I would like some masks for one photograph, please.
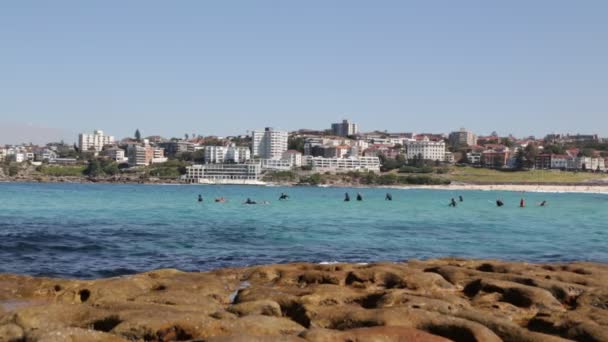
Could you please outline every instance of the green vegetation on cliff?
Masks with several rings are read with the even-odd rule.
[[[36,171],[44,175],[49,176],[57,177],[74,176],[72,177],[82,176],[86,166],[82,165],[67,166],[51,165],[42,165],[38,167],[37,166]]]

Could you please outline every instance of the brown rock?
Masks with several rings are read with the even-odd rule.
[[[227,307],[227,311],[234,313],[240,316],[253,315],[259,315],[274,316],[281,317],[281,308],[278,303],[270,300],[260,300],[258,301],[252,301],[234,305],[228,308]]]
[[[4,325],[0,325],[0,342],[21,342],[24,338],[24,333],[22,328],[15,324],[11,323]]]
[[[362,328],[343,331],[339,331],[324,329],[310,329],[301,336],[311,342],[364,342],[449,342],[451,340],[435,335],[430,334],[416,329],[400,327],[374,327],[370,328]]]
[[[608,341],[608,265],[592,263],[550,264],[543,265],[491,260],[471,260],[451,258],[403,263],[351,264],[322,265],[302,263],[219,270],[203,273],[190,273],[173,270],[158,270],[131,276],[96,280],[67,280],[0,274],[0,341],[112,341],[135,340],[162,341],[188,340],[231,341],[397,341],[406,340],[442,341],[562,341],[567,340]]]

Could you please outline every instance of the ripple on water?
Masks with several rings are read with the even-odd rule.
[[[547,199],[549,207],[516,208],[521,193],[478,191],[391,190],[394,201],[384,202],[385,189],[377,189],[228,187],[107,185],[35,184],[0,184],[0,260],[0,272],[6,272],[86,278],[116,276],[167,267],[189,270],[208,270],[213,268],[296,261],[320,262],[334,260],[348,262],[396,261],[409,259],[453,256],[535,261],[556,261],[579,260],[608,261],[608,250],[604,247],[606,232],[603,222],[608,222],[608,195],[530,193],[525,195],[530,205]],[[229,198],[229,203],[200,205],[194,201],[199,192],[207,199],[219,195]],[[362,192],[366,200],[361,203],[344,203],[341,198],[346,191],[351,193]],[[242,206],[241,201],[247,197],[272,200],[269,206]],[[465,201],[456,208],[446,208],[447,200],[463,192]],[[287,191],[292,199],[287,202],[276,202],[276,194]],[[502,198],[508,205],[496,209],[495,198]]]

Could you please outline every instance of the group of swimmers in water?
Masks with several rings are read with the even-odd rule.
[[[526,207],[526,202],[524,198],[521,198],[519,205],[520,209]],[[496,207],[500,207],[504,206],[504,203],[502,199],[497,199],[496,202]],[[449,205],[451,207],[456,207],[457,203],[455,199],[451,198]],[[547,205],[547,201],[543,200],[542,202],[538,203],[538,207],[539,206],[543,207]],[[458,196],[459,198],[459,202],[463,202],[464,200],[462,196]]]
[[[451,198],[450,202],[447,206],[453,207],[457,207],[457,202],[455,198]],[[247,198],[243,204],[252,205],[258,203],[250,198]],[[214,198],[214,202],[219,203],[223,203],[228,201],[223,197]],[[281,201],[288,200],[289,196],[282,192],[278,199]],[[496,199],[496,207],[501,207],[505,205],[502,199]],[[526,207],[526,203],[524,198],[521,198],[519,205],[522,208]],[[385,198],[386,201],[392,201],[392,196],[390,193],[386,193]],[[344,201],[347,202],[351,200],[348,192],[344,194]],[[363,197],[361,193],[357,193],[356,198],[357,201],[363,201]],[[548,201],[544,200],[538,204],[538,206],[545,207]],[[198,202],[203,202],[204,200],[200,193],[198,196]],[[462,195],[459,195],[458,198],[459,202],[464,202],[464,199]],[[268,201],[264,201],[258,204],[271,204]]]
[[[270,202],[268,201],[263,201],[260,203],[258,203],[250,198],[247,198],[245,202],[242,203],[245,204],[249,205],[258,204],[270,204]],[[218,197],[214,199],[214,202],[219,203],[223,203],[227,202],[227,199],[223,197]],[[286,193],[281,193],[279,200],[287,200],[289,197]],[[198,196],[198,202],[204,202],[204,199],[201,193]]]

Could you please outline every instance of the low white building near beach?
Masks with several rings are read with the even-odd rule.
[[[261,166],[257,163],[250,163],[246,164],[203,164],[193,165],[186,168],[186,174],[181,178],[188,183],[245,183],[258,181],[261,173]]]

